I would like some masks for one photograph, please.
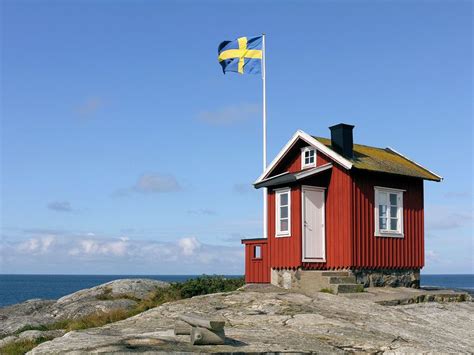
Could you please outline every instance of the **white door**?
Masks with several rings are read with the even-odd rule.
[[[324,224],[325,220],[325,193],[324,189],[312,187],[303,187],[302,205],[302,209],[303,250],[302,260],[312,262],[325,262],[325,228]]]

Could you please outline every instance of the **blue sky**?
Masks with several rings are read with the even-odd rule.
[[[317,1],[313,2],[181,1],[2,1],[1,157],[1,273],[145,273],[150,274],[243,273],[242,237],[260,237],[261,228],[261,193],[250,186],[261,171],[261,79],[257,76],[223,75],[217,61],[217,44],[244,35],[267,34],[268,151],[270,160],[298,128],[316,135],[329,136],[328,126],[341,122],[355,124],[355,142],[394,148],[445,177],[442,183],[425,182],[426,273],[473,273],[472,4],[468,1]]]

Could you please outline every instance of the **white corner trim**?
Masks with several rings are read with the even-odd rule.
[[[428,169],[420,164],[411,159],[404,155],[394,149],[390,147],[387,147],[387,149],[399,155],[412,163],[425,170],[439,178],[441,180],[445,179],[441,176]]]
[[[285,145],[264,171],[254,183],[255,184],[260,183],[270,173],[297,141],[298,139],[302,139],[307,143],[331,158],[338,163],[348,170],[352,168],[352,163],[348,160],[342,156],[318,141],[310,135],[301,130],[298,130]]]

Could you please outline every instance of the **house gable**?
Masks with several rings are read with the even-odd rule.
[[[317,152],[317,166],[332,162],[338,163],[344,168],[349,169],[352,167],[352,163],[348,160],[324,145],[313,137],[302,131],[298,130],[292,137],[269,165],[263,174],[256,180],[254,184],[257,184],[266,178],[286,172],[296,172],[301,170],[301,148],[309,146],[314,147]]]

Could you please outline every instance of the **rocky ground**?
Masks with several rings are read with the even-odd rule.
[[[64,319],[76,319],[100,311],[104,312],[119,309],[132,309],[138,301],[144,298],[157,287],[165,287],[169,284],[160,281],[145,279],[122,279],[103,284],[92,288],[79,291],[61,298],[56,301],[52,300],[31,300],[8,307],[0,308],[0,338],[11,336],[19,330],[27,326],[33,327],[43,325],[51,324]],[[34,331],[29,331],[28,336],[31,337]],[[5,341],[4,339],[0,341],[0,347]],[[42,335],[49,335],[45,333]]]
[[[317,293],[311,296],[289,292],[271,286],[260,288],[248,287],[239,291],[201,296],[165,304],[127,319],[97,328],[71,332],[55,331],[55,339],[41,344],[32,350],[30,354],[62,354],[143,352],[147,353],[172,352],[296,352],[302,353],[319,352],[371,352],[404,353],[409,352],[454,353],[467,353],[474,349],[474,302],[431,302],[399,306],[384,306],[367,299],[352,298],[323,293]],[[77,312],[82,313],[107,307],[96,296],[129,294],[131,298],[144,297],[152,288],[166,286],[151,280],[120,280],[67,296],[55,302],[47,301],[36,315],[33,306],[37,301],[0,309],[0,315],[8,318],[2,320],[0,330],[6,335],[19,325],[13,326],[14,313],[23,308],[24,318],[27,312],[40,323],[42,318],[49,321],[48,309],[58,316],[74,316]],[[204,316],[221,317],[226,320],[226,344],[217,346],[193,346],[189,344],[189,336],[175,336],[173,330],[175,322],[180,314],[198,313]],[[34,338],[39,336],[40,331],[30,330],[14,336],[18,339]],[[116,303],[112,307],[126,304]]]
[[[98,328],[71,332],[40,345],[31,351],[32,354],[126,352],[289,352],[385,352],[389,353],[424,352],[438,353],[469,352],[474,348],[474,329],[473,324],[474,306],[473,302],[425,303],[400,306],[384,306],[368,300],[353,299],[324,293],[318,293],[310,297],[302,294],[286,292],[272,287],[261,289],[253,289],[195,297],[190,299],[168,303],[128,319]],[[218,346],[190,346],[188,336],[174,336],[173,327],[179,315],[191,312],[214,317],[219,316],[226,320],[226,344]]]

